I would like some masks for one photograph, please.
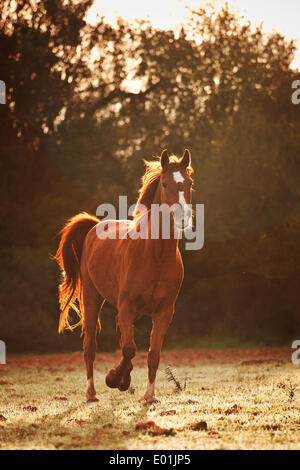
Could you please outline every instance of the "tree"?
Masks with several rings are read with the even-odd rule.
[[[276,33],[269,35],[236,17],[227,6],[217,13],[202,10],[191,11],[190,21],[179,32],[158,30],[143,20],[130,25],[120,18],[114,28],[101,19],[93,26],[86,23],[85,15],[92,2],[42,0],[38,5],[20,0],[12,10],[8,1],[1,4],[1,29],[0,38],[1,78],[7,84],[7,106],[0,105],[2,127],[0,131],[1,175],[1,217],[4,222],[1,232],[1,270],[3,279],[0,295],[2,314],[0,318],[1,338],[17,350],[80,346],[75,336],[66,341],[56,336],[58,305],[56,297],[58,270],[48,257],[56,248],[56,236],[66,218],[84,210],[94,213],[99,203],[107,202],[117,203],[119,194],[128,194],[130,204],[135,201],[143,169],[142,157],[148,159],[165,147],[180,155],[185,147],[191,148],[195,172],[194,202],[205,203],[205,248],[199,252],[183,252],[186,276],[173,327],[174,336],[185,328],[187,336],[218,330],[238,333],[261,334],[273,327],[272,334],[288,332],[296,321],[297,275],[297,235],[299,228],[299,195],[297,185],[299,170],[299,110],[290,102],[291,84],[297,73],[290,68],[296,46]],[[141,86],[133,90],[130,79]]]

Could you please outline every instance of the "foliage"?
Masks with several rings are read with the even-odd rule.
[[[0,43],[1,78],[7,85],[7,106],[1,105],[0,154],[1,240],[0,338],[6,341],[10,350],[50,350],[79,347],[79,335],[56,336],[58,314],[57,292],[58,268],[49,260],[57,245],[57,234],[67,218],[83,210],[94,213],[101,202],[117,203],[119,194],[128,194],[128,204],[134,203],[143,169],[142,158],[148,159],[165,148],[180,155],[186,146],[191,149],[195,174],[194,202],[205,203],[205,246],[200,252],[184,252],[185,280],[169,336],[172,345],[176,338],[215,334],[229,334],[266,341],[275,337],[287,342],[295,338],[300,326],[297,305],[299,278],[299,193],[298,184],[300,144],[298,107],[291,103],[291,84],[298,74],[290,68],[296,44],[287,41],[278,33],[264,34],[261,27],[254,28],[237,17],[226,6],[218,13],[203,10],[191,11],[190,20],[180,32],[158,30],[144,20],[130,25],[120,18],[115,28],[100,18],[96,25],[87,24],[84,18],[92,0],[66,2],[42,0],[36,9],[31,2],[19,1],[14,9],[8,7],[9,1],[2,2]],[[116,347],[112,310],[106,307],[103,332],[105,349]],[[146,321],[137,326],[138,345],[146,346],[145,332],[149,325]],[[141,86],[134,91],[130,79]]]

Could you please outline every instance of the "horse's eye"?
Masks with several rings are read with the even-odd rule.
[[[164,182],[163,181],[162,185],[165,189],[167,186],[168,185]]]

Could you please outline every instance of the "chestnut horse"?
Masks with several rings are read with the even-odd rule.
[[[142,216],[148,215],[148,232],[151,227],[151,212],[152,204],[165,204],[170,207],[177,204],[184,208],[184,214],[180,219],[180,228],[173,211],[170,217],[170,224],[174,230],[168,239],[162,236],[162,229],[156,238],[98,238],[98,229],[106,222],[86,213],[81,213],[70,219],[61,232],[61,238],[56,257],[63,274],[63,280],[59,292],[61,311],[59,326],[59,332],[81,325],[84,331],[84,356],[87,372],[86,397],[88,401],[97,401],[93,377],[93,366],[96,350],[96,331],[102,306],[106,300],[117,308],[116,329],[122,352],[122,357],[119,364],[106,375],[106,385],[124,391],[128,389],[130,384],[133,358],[136,352],[134,337],[134,322],[143,315],[150,315],[153,323],[148,356],[148,381],[144,399],[149,403],[157,401],[155,395],[155,380],[160,358],[160,354],[165,334],[172,320],[176,300],[182,284],[184,272],[176,231],[191,225],[192,217],[191,205],[192,173],[190,152],[186,149],[181,159],[164,150],[157,161],[145,162],[146,168],[136,207],[142,205],[147,209],[143,214],[136,210],[133,220],[113,220],[119,234],[124,225],[130,230],[140,223]],[[72,307],[77,312],[81,320],[76,324],[70,324],[69,311]]]

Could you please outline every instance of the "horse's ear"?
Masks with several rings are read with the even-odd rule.
[[[161,165],[164,170],[167,166],[168,166],[169,162],[168,150],[166,149],[162,151],[160,159]]]
[[[191,161],[191,155],[189,150],[187,149],[185,149],[185,150],[182,157],[180,164],[184,167],[186,168],[190,165]]]

